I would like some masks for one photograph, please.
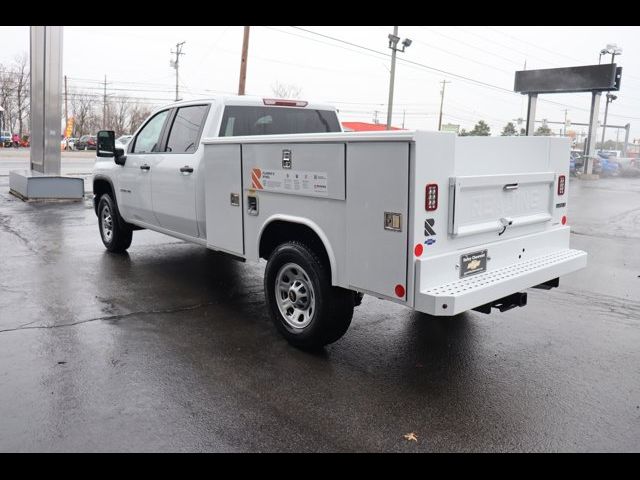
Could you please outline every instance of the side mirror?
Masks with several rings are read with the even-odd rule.
[[[115,157],[115,135],[114,131],[107,130],[103,130],[98,132],[97,137],[97,157]]]
[[[98,131],[97,138],[97,157],[114,157],[115,164],[121,165],[125,165],[126,157],[123,149],[115,147],[115,132],[108,130]]]
[[[126,158],[125,154],[124,149],[120,148],[116,148],[115,151],[115,156],[114,160],[116,164],[123,166],[124,166],[126,162]]]

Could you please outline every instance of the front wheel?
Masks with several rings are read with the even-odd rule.
[[[109,194],[103,194],[100,198],[98,206],[98,212],[99,228],[102,240],[104,245],[108,251],[116,253],[121,253],[127,250],[131,244],[132,240],[132,229],[124,224],[121,220],[115,203]]]
[[[315,349],[334,342],[343,336],[351,322],[354,305],[354,297],[351,291],[332,286],[329,268],[312,249],[302,243],[291,241],[278,246],[270,256],[265,271],[264,283],[266,299],[272,319],[279,331],[292,345],[304,349]]]

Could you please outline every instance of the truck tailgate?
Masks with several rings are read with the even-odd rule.
[[[536,173],[525,173],[494,175],[459,176],[450,178],[449,233],[455,237],[462,237],[489,232],[504,232],[506,228],[515,229],[521,226],[548,222],[552,219],[553,205],[553,192],[556,176],[555,172],[538,172]]]

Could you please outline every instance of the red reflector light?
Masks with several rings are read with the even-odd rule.
[[[567,218],[566,216],[562,216],[561,221],[562,225],[565,225],[567,222]]]
[[[420,257],[422,255],[424,246],[420,243],[419,243],[415,245],[414,252],[416,257]]]
[[[560,175],[558,178],[558,184],[557,191],[558,195],[564,195],[565,191],[565,188],[566,180],[564,175]]]
[[[264,98],[263,101],[265,105],[299,107],[304,107],[308,105],[307,101],[296,100],[274,99],[270,99]]]
[[[438,207],[438,184],[427,184],[425,191],[425,211],[435,211]]]
[[[405,296],[405,289],[403,285],[399,284],[395,286],[395,293],[397,297],[404,298]]]

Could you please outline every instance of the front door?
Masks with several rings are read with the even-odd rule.
[[[152,208],[151,185],[151,178],[162,154],[159,150],[162,133],[170,111],[166,109],[150,118],[132,141],[125,163],[119,177],[120,190],[119,195],[119,209],[124,218],[128,220],[141,222],[151,225],[158,224]]]
[[[200,139],[204,122],[210,105],[189,105],[177,109],[171,119],[166,142],[163,151],[154,167],[152,178],[152,198],[154,211],[160,226],[170,231],[193,237],[199,236],[196,213],[196,183],[202,150]]]

